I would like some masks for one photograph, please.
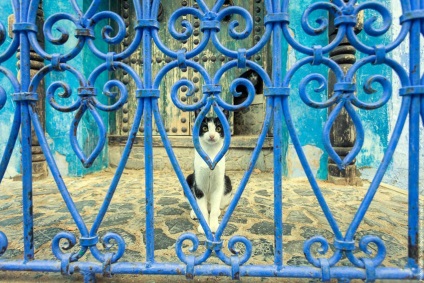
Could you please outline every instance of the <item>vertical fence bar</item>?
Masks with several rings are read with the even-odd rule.
[[[32,157],[31,146],[32,142],[31,133],[31,121],[29,111],[29,100],[21,100],[16,103],[21,103],[21,123],[22,165],[22,179],[23,189],[22,193],[23,211],[23,229],[24,251],[24,259],[25,261],[34,259],[33,231],[33,212],[32,189]],[[27,32],[22,31],[19,33],[20,41],[20,69],[21,93],[28,92],[30,81],[30,46],[27,35]],[[29,8],[29,0],[22,0],[20,3],[20,22],[25,24]]]
[[[283,250],[282,238],[283,234],[282,184],[282,161],[283,156],[282,149],[282,117],[283,119],[282,110],[281,97],[269,98],[274,100],[274,119],[273,117],[274,125],[273,131],[274,137],[274,223],[275,227],[274,231],[275,243],[275,247],[274,264],[279,267],[282,266]],[[272,39],[273,51],[273,64],[272,73],[273,85],[279,88],[282,84],[282,56],[281,52],[282,48],[282,32],[281,23],[273,23],[273,35]],[[274,0],[272,4],[274,13],[280,13],[282,9],[282,0]]]
[[[283,253],[282,248],[282,241],[283,229],[282,225],[283,221],[282,216],[283,212],[282,205],[282,141],[282,124],[281,120],[282,114],[280,98],[269,98],[271,99],[275,99],[274,104],[274,127],[273,131],[274,137],[274,221],[275,229],[274,233],[275,241],[275,250],[274,263],[278,266],[282,266],[282,257]]]
[[[19,116],[14,122],[14,131],[21,130],[22,158],[22,200],[24,255],[24,262],[0,260],[0,270],[61,272],[68,275],[78,271],[84,276],[85,282],[94,282],[97,274],[107,275],[124,273],[133,274],[158,274],[179,275],[183,274],[219,276],[253,276],[337,279],[341,282],[347,282],[355,278],[371,281],[384,278],[391,279],[424,279],[423,270],[419,265],[419,226],[420,126],[420,107],[424,107],[420,101],[424,99],[421,92],[411,94],[402,102],[412,105],[402,109],[399,120],[394,132],[400,133],[409,110],[409,132],[408,221],[408,263],[405,269],[383,267],[373,263],[380,259],[367,258],[363,261],[365,268],[349,258],[355,266],[333,266],[329,260],[318,258],[319,263],[313,266],[283,266],[283,161],[284,155],[283,124],[286,123],[299,157],[312,186],[337,239],[341,238],[341,233],[321,194],[309,166],[304,165],[306,160],[290,116],[288,96],[274,91],[267,99],[267,108],[264,127],[258,143],[262,146],[272,114],[274,123],[273,133],[274,137],[274,232],[275,248],[274,265],[245,265],[237,255],[233,255],[226,265],[210,264],[199,264],[193,272],[194,256],[190,255],[186,261],[180,258],[183,263],[155,263],[154,250],[154,223],[153,120],[155,115],[162,137],[166,142],[166,135],[157,106],[157,97],[149,94],[154,87],[152,81],[152,27],[148,23],[154,16],[151,12],[152,0],[133,0],[138,13],[137,20],[143,20],[137,28],[142,28],[143,85],[137,87],[138,108],[122,159],[112,182],[111,189],[118,181],[142,118],[144,129],[146,222],[146,264],[137,262],[116,262],[107,257],[99,262],[89,262],[75,261],[75,254],[63,252],[75,244],[76,240],[72,234],[67,233],[56,236],[54,241],[67,240],[69,246],[57,251],[53,250],[57,260],[34,260],[33,217],[32,193],[33,189],[32,159],[36,159],[32,152],[32,127],[36,133],[51,168],[59,189],[82,235],[81,240],[92,240],[85,237],[87,229],[69,195],[51,154],[38,116],[34,111],[36,95],[29,92],[31,81],[31,52],[28,34],[35,31],[35,20],[29,19],[28,13],[38,6],[39,0],[13,0],[16,6],[16,24],[13,28],[16,36],[20,41],[18,62],[19,66],[20,87],[16,87],[13,96]],[[411,22],[409,42],[410,47],[410,87],[422,86],[420,59],[422,49],[420,38],[424,28],[424,21],[418,13],[410,13],[407,20]],[[275,89],[282,88],[284,71],[282,51],[283,41],[283,22],[272,21],[272,51],[273,59],[272,82],[267,82],[266,86],[271,86]],[[288,0],[267,0],[267,9],[273,17],[286,16]],[[402,0],[404,11],[413,12],[424,9],[424,0]],[[180,181],[185,182],[168,140],[164,145],[169,154]],[[213,250],[219,255],[222,241],[206,243],[211,244],[204,255],[205,262]],[[346,255],[355,248],[349,240],[336,242]],[[7,248],[7,239],[5,233],[0,232],[0,257]],[[185,235],[197,248],[198,238]],[[260,147],[256,147],[252,159],[253,165]],[[381,180],[385,168],[377,173],[376,178]],[[372,240],[368,244],[377,244],[378,251],[380,241]],[[389,142],[396,147],[397,137]],[[387,153],[383,160],[383,167],[387,165],[386,161]],[[205,1],[197,1],[205,8]],[[327,242],[323,240],[321,247],[325,250],[324,246]],[[4,166],[0,164],[0,172],[3,172]],[[93,227],[96,232],[98,227],[95,222]],[[206,16],[215,17],[214,13],[210,13]],[[376,257],[383,256],[379,250]],[[246,250],[251,250],[250,245],[246,245]],[[241,182],[247,182],[249,178],[244,178]],[[220,240],[218,232],[215,239]],[[350,239],[348,230],[346,238]],[[354,218],[352,225],[356,227]],[[360,246],[365,242],[361,239]],[[232,238],[235,242],[240,239]]]
[[[33,180],[38,180],[48,177],[48,168],[46,160],[43,153],[37,150],[40,146],[40,144],[36,137],[36,133],[32,129],[32,137],[34,140],[32,143],[33,165],[32,164],[33,176]],[[31,73],[31,78],[45,65],[42,63],[43,58],[32,49],[30,56],[35,59],[30,61]],[[43,129],[45,129],[45,117],[46,119],[45,110],[45,103],[46,103],[44,95],[40,95],[36,103],[36,107]],[[39,0],[38,7],[33,6],[29,9],[37,9],[36,24],[38,30],[43,30],[44,20],[43,0]],[[37,35],[37,40],[40,46],[44,47],[44,35],[41,31]],[[45,84],[43,79],[39,86],[39,93],[45,93]],[[34,4],[37,1],[33,1]]]
[[[154,206],[153,183],[153,149],[152,142],[153,144],[152,135],[152,99],[151,97],[144,100],[144,126],[145,130],[144,132],[145,162],[145,174],[146,208],[146,260],[149,264],[154,262]],[[151,33],[150,29],[144,28],[143,31],[143,69],[144,89],[151,89],[152,85],[151,62],[152,64],[151,55]],[[142,11],[142,19],[150,19],[150,7],[151,5],[150,0],[143,0]]]
[[[408,187],[408,266],[414,268],[418,267],[419,253],[419,179],[419,165],[420,125],[420,95],[413,95],[411,103],[409,122],[409,164]],[[420,85],[420,30],[421,28],[419,19],[413,19],[411,23],[410,36],[409,35],[410,53],[410,75],[411,85],[415,86]],[[411,10],[418,10],[420,5],[418,0],[411,0]]]

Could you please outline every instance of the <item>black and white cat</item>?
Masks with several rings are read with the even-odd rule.
[[[194,166],[194,173],[187,176],[187,182],[196,199],[202,213],[212,232],[216,232],[219,225],[218,218],[221,214],[221,210],[227,207],[231,200],[232,196],[232,187],[230,178],[225,175],[225,156],[217,163],[215,168],[212,171],[195,149]],[[201,146],[208,156],[213,160],[223,146],[224,132],[221,122],[218,118],[205,117],[200,127],[199,137]],[[193,210],[191,210],[190,216],[193,220],[197,218]],[[203,229],[199,224],[198,229],[199,233],[204,233]],[[228,120],[228,112],[224,112]],[[197,119],[198,112],[195,114]]]

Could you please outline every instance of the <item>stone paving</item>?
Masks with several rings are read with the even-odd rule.
[[[273,264],[273,175],[256,169],[224,233],[224,246],[233,235],[241,235],[247,237],[253,243],[253,252],[249,264]],[[284,190],[283,207],[284,237],[284,263],[290,265],[309,265],[303,255],[303,242],[314,235],[322,235],[332,244],[333,234],[324,216],[306,179],[295,179],[283,180]],[[126,241],[127,249],[120,261],[145,261],[144,235],[145,225],[144,171],[125,170],[108,212],[99,230],[99,237],[110,231],[120,234]],[[357,232],[356,241],[367,235],[376,235],[382,238],[386,244],[387,254],[383,266],[405,267],[407,252],[407,195],[405,191],[385,185],[380,187],[370,208]],[[190,207],[173,172],[161,171],[155,173],[155,253],[157,261],[177,261],[174,248],[176,239],[186,231],[197,233],[197,222],[189,217]],[[52,238],[61,231],[67,231],[79,236],[78,232],[52,178],[34,182],[34,221],[35,253],[36,259],[54,259],[50,246]],[[0,206],[0,229],[8,235],[9,246],[2,259],[22,259],[23,242],[22,244],[21,189],[20,181],[4,180],[1,185]],[[80,178],[64,178],[73,199],[89,228],[92,224],[114,173],[114,169],[107,170]],[[342,231],[346,231],[369,185],[366,181],[362,186],[339,186],[321,181],[319,185]],[[68,282],[81,281],[81,276],[63,277],[59,274],[29,273],[18,273],[5,272],[0,274],[0,282]],[[170,282],[185,281],[183,277],[143,277],[129,276],[116,276],[111,279],[98,277],[100,282]],[[243,172],[227,172],[233,183],[233,187],[237,187],[242,177]],[[226,282],[230,279],[211,277],[203,278],[195,277],[202,282]],[[283,282],[275,279],[244,278],[242,282]],[[88,252],[82,260],[95,260]],[[218,259],[212,255],[208,262],[219,263]],[[346,259],[342,259],[340,265],[351,265]],[[421,208],[424,208],[424,198],[421,198]],[[311,282],[311,280],[298,280],[298,282]],[[200,240],[205,239],[199,233]],[[357,250],[358,256],[363,252]],[[284,282],[295,282],[291,279]]]

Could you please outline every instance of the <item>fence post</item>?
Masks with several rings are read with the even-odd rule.
[[[34,130],[31,130],[31,150],[33,158],[32,161],[32,176],[33,180],[39,180],[48,176],[47,163]],[[42,80],[39,85],[38,90],[33,90],[40,94],[36,103],[35,102],[36,107],[35,108],[38,114],[42,126],[45,127],[45,87],[44,80]],[[31,80],[37,73],[37,72],[45,66],[44,59],[31,48],[30,51],[30,74]],[[40,0],[37,13],[36,24],[39,31],[42,31],[44,23],[44,14],[42,6],[42,0]],[[44,39],[43,32],[37,32],[37,40],[42,47],[44,47]],[[17,68],[20,69],[20,58],[21,54],[19,49],[16,56],[18,60],[17,63]],[[17,181],[22,179],[22,175],[16,175],[13,180]]]
[[[42,151],[38,140],[36,136],[35,131],[32,131],[32,143],[33,165],[33,179],[38,180],[47,177],[48,173],[46,160]],[[41,123],[44,129],[45,125],[45,113],[45,84],[43,79],[39,86],[37,91],[40,95],[39,94],[39,99],[36,104],[36,109]],[[44,67],[44,59],[34,51],[31,48],[30,58],[31,56],[30,64],[30,68],[31,78],[42,68]],[[38,8],[37,15],[36,24],[40,32],[37,33],[37,39],[40,45],[44,48],[44,37],[42,32],[44,23],[44,14],[42,4],[42,0],[40,2]]]
[[[419,191],[420,157],[420,106],[423,93],[415,93],[415,96],[411,91],[411,102],[409,112],[409,155],[408,194],[408,261],[407,266],[416,269],[419,265],[419,229],[420,225],[419,214],[420,200]],[[404,13],[403,17],[411,22],[409,42],[409,75],[412,88],[421,88],[421,77],[421,37],[422,28],[421,24],[422,18],[423,4],[419,5],[416,1],[411,1],[411,10],[410,14]],[[416,16],[414,13],[418,14],[421,10],[421,16]]]

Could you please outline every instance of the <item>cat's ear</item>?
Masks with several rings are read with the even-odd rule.
[[[201,111],[201,109],[197,109],[194,111],[195,117],[196,118],[197,118]]]
[[[223,112],[227,120],[228,120],[230,116],[230,112],[227,110],[223,110]]]

